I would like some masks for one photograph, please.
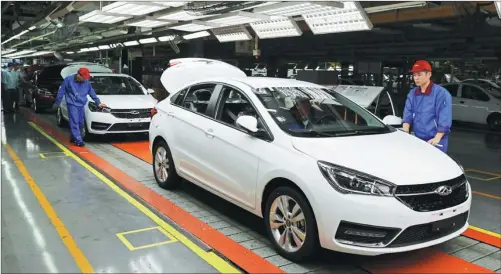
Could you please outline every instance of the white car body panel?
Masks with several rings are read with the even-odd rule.
[[[284,178],[293,182],[303,191],[313,210],[316,218],[321,246],[332,250],[363,255],[374,255],[408,251],[438,244],[458,236],[468,227],[468,221],[462,228],[447,236],[423,243],[394,248],[378,248],[349,245],[338,242],[334,236],[341,220],[377,226],[404,228],[411,226],[444,219],[469,211],[471,204],[471,193],[463,204],[453,207],[431,212],[416,212],[393,197],[382,197],[366,195],[342,194],[333,188],[321,173],[317,164],[318,160],[326,161],[388,180],[396,185],[416,185],[449,180],[463,174],[462,168],[452,159],[436,148],[408,134],[398,131],[392,133],[360,136],[325,138],[303,138],[293,137],[281,130],[253,92],[252,88],[276,86],[324,88],[318,85],[290,79],[266,78],[239,76],[238,71],[227,75],[225,70],[216,78],[215,70],[224,66],[212,64],[192,65],[190,60],[179,59],[187,63],[171,74],[169,67],[162,76],[162,82],[170,92],[169,97],[154,106],[159,111],[152,119],[149,132],[150,150],[157,138],[164,139],[169,146],[179,175],[213,193],[262,218],[262,196],[267,184],[275,178]],[[273,141],[262,140],[205,116],[172,104],[171,97],[189,85],[207,81],[226,84],[237,88],[252,102],[273,136]],[[192,76],[172,84],[176,77],[188,74]]]

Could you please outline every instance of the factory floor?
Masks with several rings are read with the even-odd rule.
[[[87,143],[84,148],[69,144],[68,128],[57,128],[54,113],[36,114],[27,109],[21,109],[18,113],[3,115],[2,125],[2,271],[11,273],[20,272],[123,272],[262,273],[501,273],[501,134],[478,131],[455,130],[451,136],[449,154],[459,160],[464,166],[473,190],[473,204],[469,222],[471,226],[462,236],[438,246],[401,254],[367,257],[342,254],[324,250],[318,258],[302,263],[293,263],[277,254],[265,236],[262,220],[191,184],[185,183],[180,190],[170,191],[159,188],[153,177],[147,135],[111,136]]]

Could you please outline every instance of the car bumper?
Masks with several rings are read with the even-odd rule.
[[[115,134],[138,133],[147,133],[149,129],[151,118],[147,118],[125,119],[115,117],[110,113],[87,112],[86,119],[87,126],[89,133],[94,134],[100,135],[107,134]]]
[[[321,246],[327,249],[347,253],[371,256],[384,254],[405,252],[436,245],[454,238],[460,235],[468,228],[468,220],[471,204],[471,187],[467,184],[468,199],[458,205],[440,210],[425,212],[415,211],[393,197],[376,197],[361,195],[341,195],[336,192],[337,199],[333,199],[331,191],[323,191],[317,201],[326,201],[321,204],[317,203],[317,207],[321,208],[320,213],[316,211],[320,242]],[[448,228],[439,224],[454,223],[454,226]],[[349,210],[333,210],[337,208]],[[431,229],[436,229],[433,233]]]

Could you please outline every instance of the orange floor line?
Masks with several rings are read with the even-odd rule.
[[[442,274],[459,273],[496,273],[490,270],[466,261],[459,258],[431,248],[415,251],[411,253],[406,253],[380,256],[371,259],[361,265],[362,268],[373,274],[403,274],[410,273],[414,274],[421,273],[444,273]]]
[[[131,193],[138,198],[151,206],[193,235],[211,247],[225,257],[248,273],[285,273],[283,270],[273,264],[200,220],[188,212],[153,190],[147,187],[110,163],[97,155],[85,147],[78,147],[69,143],[69,139],[67,135],[57,130],[51,125],[31,113],[23,112],[25,116],[55,138],[73,152],[79,155],[85,161],[114,181],[115,183]]]
[[[152,156],[149,150],[149,141],[141,141],[139,142],[130,142],[112,143],[113,146],[118,148],[144,161],[148,163],[152,164],[153,160],[152,161]]]
[[[473,239],[481,242],[487,244],[500,248],[501,248],[501,238],[490,235],[480,231],[469,228],[462,235]]]
[[[501,200],[501,197],[499,196],[494,195],[482,192],[474,191],[471,192],[474,194],[479,195],[495,199],[500,200]]]

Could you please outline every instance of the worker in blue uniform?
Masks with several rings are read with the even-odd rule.
[[[87,95],[89,95],[100,108],[104,108],[106,105],[100,102],[100,100],[88,80],[90,77],[90,73],[88,69],[83,67],[79,69],[76,74],[66,77],[61,85],[55,101],[55,107],[59,106],[64,96],[66,101],[69,119],[69,124],[71,137],[70,141],[78,146],[85,146],[81,136],[81,131],[84,127],[84,122],[85,106],[87,102]]]
[[[452,123],[452,96],[445,88],[432,82],[431,77],[432,70],[431,66],[427,61],[419,60],[413,66],[411,70],[416,87],[409,92],[405,105],[403,119],[403,130],[409,132],[412,125],[415,136],[427,142],[445,152],[448,150],[448,139]]]

